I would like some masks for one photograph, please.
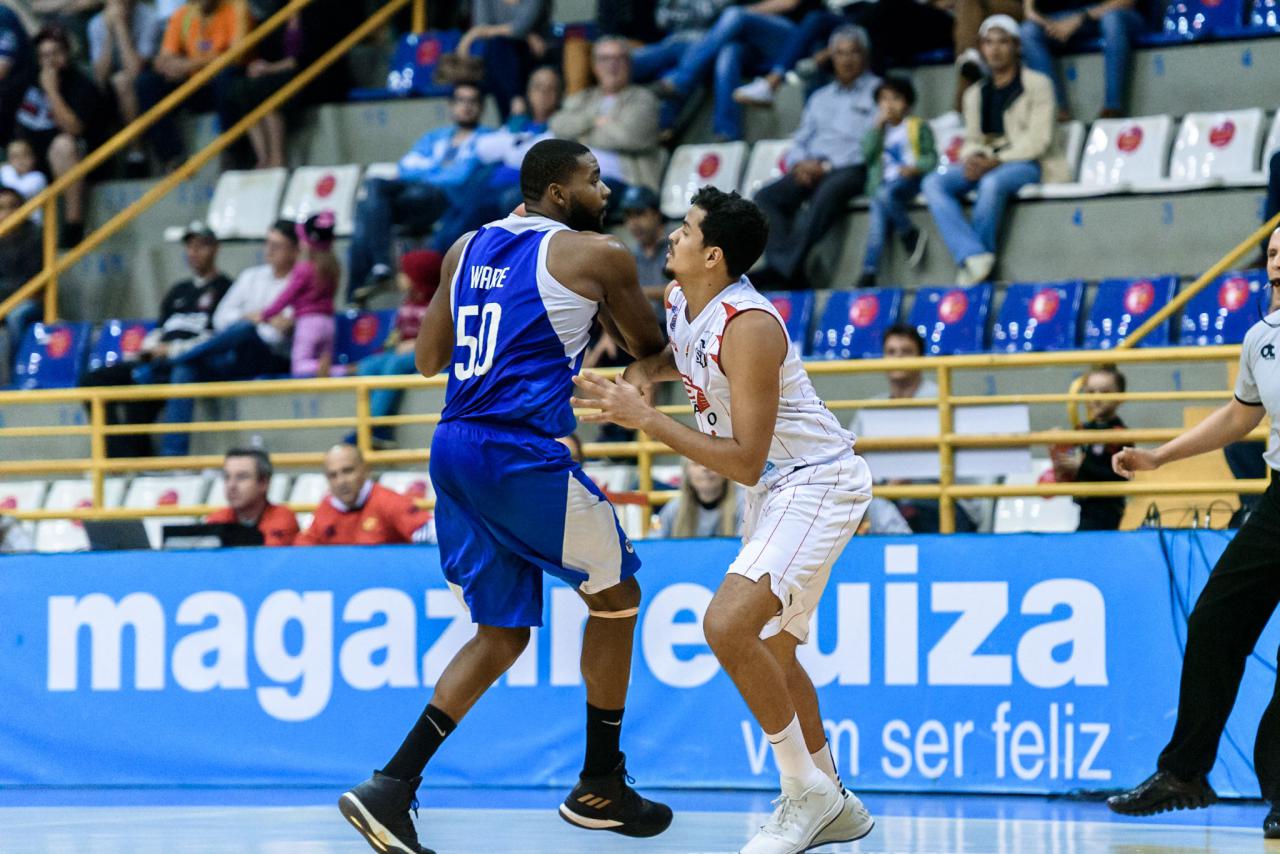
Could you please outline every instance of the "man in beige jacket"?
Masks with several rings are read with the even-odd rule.
[[[957,284],[968,285],[986,282],[995,267],[997,238],[1006,203],[1025,185],[1043,180],[1065,180],[1051,154],[1054,132],[1054,97],[1051,81],[1042,74],[1023,67],[1020,57],[1019,24],[1007,15],[994,15],[985,20],[980,31],[981,52],[992,74],[984,84],[971,86],[964,94],[965,141],[959,161],[925,177],[922,188],[935,222],[958,268]],[[977,191],[970,220],[966,219],[961,204],[970,191]]]
[[[640,185],[657,190],[661,181],[662,158],[658,145],[660,104],[656,96],[647,89],[632,84],[630,47],[624,39],[609,37],[598,40],[593,49],[593,70],[599,85],[570,96],[550,121],[550,131],[555,137],[579,142],[591,148],[599,163],[602,175],[615,191],[615,198],[622,198],[617,184]]]

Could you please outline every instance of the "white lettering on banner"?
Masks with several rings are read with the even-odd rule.
[[[565,587],[553,587],[551,591],[551,653],[550,684],[557,687],[582,685],[580,664],[583,630],[588,614],[587,606],[575,591]]]
[[[962,614],[928,653],[928,682],[934,685],[1012,685],[1011,657],[1007,655],[978,655],[977,650],[1007,615],[1008,585],[1004,582],[954,582],[932,584],[932,612]]]
[[[465,606],[448,590],[428,590],[425,595],[426,616],[430,619],[450,619],[449,625],[422,657],[422,683],[424,687],[434,686],[447,665],[467,641],[475,634],[475,627]]]
[[[384,687],[417,687],[418,683],[415,661],[417,648],[415,604],[407,594],[391,588],[375,588],[360,591],[349,600],[343,612],[343,621],[349,623],[367,623],[379,614],[384,618],[383,623],[352,633],[343,644],[339,656],[339,669],[346,683],[359,690],[374,690]],[[380,651],[384,653],[382,663],[375,663],[375,656]]]
[[[165,618],[162,606],[154,596],[144,593],[131,593],[117,603],[105,594],[94,593],[77,600],[74,596],[51,596],[48,602],[48,690],[53,691],[73,691],[78,689],[78,653],[80,628],[87,627],[90,633],[91,691],[120,691],[124,627],[133,628],[135,657],[135,689],[140,690],[163,690],[165,682]]]
[[[258,612],[254,628],[254,653],[259,667],[266,676],[281,685],[257,688],[258,703],[269,715],[283,721],[298,721],[310,719],[322,712],[329,701],[332,689],[333,627],[333,596],[331,592],[304,592],[282,590],[267,596]],[[297,654],[290,654],[285,644],[285,632],[288,625],[296,622],[301,629],[301,645]],[[286,686],[298,682],[296,693],[291,694]]]
[[[823,722],[834,765],[840,774],[855,777],[859,774],[859,759],[860,749],[858,728],[855,722],[847,719],[838,721],[828,720]],[[771,754],[767,737],[753,720],[742,720],[740,725],[749,765],[752,775],[759,776],[765,772],[765,764]],[[847,756],[848,764],[841,762]]]
[[[1069,684],[1100,686],[1108,684],[1106,672],[1105,602],[1099,589],[1089,582],[1077,579],[1053,579],[1038,583],[1028,590],[1022,601],[1023,614],[1050,615],[1060,604],[1069,607],[1072,615],[1064,620],[1044,623],[1028,630],[1020,640],[1017,650],[1018,668],[1027,682],[1040,688],[1057,688]],[[1071,655],[1061,662],[1054,658],[1054,648],[1071,644]]]
[[[754,721],[745,720],[741,722],[741,729],[751,771],[754,776],[758,776],[764,773],[766,761],[770,753],[767,737]]]
[[[1093,767],[1110,733],[1110,724],[1105,722],[1075,722],[1074,703],[1050,703],[1048,711],[1048,756],[1045,755],[1046,743],[1045,732],[1038,721],[1026,720],[1013,724],[1008,718],[1012,708],[1012,702],[1004,701],[997,706],[995,719],[990,728],[995,744],[995,777],[1002,779],[1007,776],[1006,762],[1016,776],[1026,781],[1042,776],[1047,761],[1050,779],[1108,780],[1112,777],[1110,769]],[[1075,734],[1093,737],[1079,765],[1075,765]]]
[[[865,583],[837,585],[835,589],[837,629],[837,643],[830,653],[824,653],[817,642],[797,646],[797,657],[815,685],[820,687],[835,683],[841,685],[869,685],[871,680],[870,609],[870,585]],[[815,614],[810,627],[811,638],[818,636],[821,615]]]
[[[711,591],[700,585],[689,583],[678,583],[660,590],[650,603],[643,618],[642,639],[642,650],[649,669],[656,678],[668,685],[681,688],[694,688],[704,684],[714,677],[719,670],[719,665],[711,651],[700,652],[684,660],[675,654],[675,647],[685,645],[706,649],[702,625],[703,615],[712,597]],[[696,619],[692,621],[676,622],[675,617],[682,612],[690,612]]]
[[[953,722],[949,731],[943,722],[931,719],[923,722],[913,735],[910,725],[902,720],[893,720],[886,724],[882,732],[882,747],[898,761],[887,755],[881,757],[881,770],[887,775],[896,779],[904,778],[914,770],[929,779],[937,779],[943,776],[948,768],[952,769],[951,776],[958,779],[964,777],[964,753],[966,736],[974,732],[975,724],[970,720]],[[932,762],[932,757],[945,757]]]
[[[190,596],[181,603],[175,621],[178,626],[202,626],[210,617],[216,621],[211,627],[186,635],[175,646],[172,658],[172,666],[175,682],[186,690],[196,692],[220,689],[247,689],[249,685],[247,671],[247,620],[244,605],[238,597],[228,592],[210,591]],[[214,656],[214,662],[206,666],[205,659]]]

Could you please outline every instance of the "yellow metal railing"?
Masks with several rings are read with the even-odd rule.
[[[391,0],[310,66],[299,71],[290,81],[177,169],[149,189],[145,194],[88,236],[59,259],[57,255],[57,200],[69,187],[82,180],[223,71],[245,58],[260,42],[315,0],[293,0],[247,35],[245,39],[204,67],[109,141],[88,154],[83,161],[20,207],[13,215],[0,222],[0,236],[6,234],[38,210],[44,210],[44,269],[0,304],[0,321],[20,303],[43,291],[45,321],[54,322],[58,315],[58,277],[239,139],[268,114],[274,112],[367,37],[374,33],[409,4],[414,4],[414,25],[426,28],[424,0]]]
[[[437,424],[439,412],[372,417],[368,395],[379,389],[442,390],[445,377],[393,376],[134,387],[109,387],[0,393],[0,407],[6,408],[6,422],[13,423],[13,407],[69,403],[89,406],[88,424],[0,427],[0,448],[9,439],[88,437],[91,450],[86,458],[0,460],[0,477],[87,473],[93,484],[93,507],[83,510],[18,512],[19,518],[119,518],[152,515],[199,515],[211,507],[166,507],[149,510],[103,507],[104,481],[109,475],[219,467],[221,455],[107,459],[106,438],[112,435],[252,431],[268,434],[304,430],[355,431],[357,444],[373,467],[427,464],[428,449],[374,450],[372,428]],[[859,451],[938,450],[940,457],[940,481],[936,484],[884,485],[875,490],[881,497],[938,499],[942,531],[953,532],[955,503],[958,499],[1037,495],[1127,496],[1181,493],[1250,493],[1263,491],[1267,481],[1233,480],[1175,483],[1142,481],[1105,484],[956,484],[954,474],[955,453],[964,449],[1088,444],[1098,439],[1097,431],[1052,429],[1019,433],[978,435],[956,433],[952,417],[955,407],[1015,403],[1040,406],[1109,398],[1134,403],[1220,402],[1232,396],[1225,388],[1083,396],[1077,392],[989,395],[954,394],[954,381],[960,372],[1087,366],[1099,359],[1097,351],[1014,354],[807,363],[814,378],[913,370],[935,373],[939,390],[937,399],[830,399],[827,404],[834,412],[880,408],[937,407],[939,414],[938,435],[858,439]],[[274,418],[169,424],[107,425],[107,404],[125,400],[159,400],[174,397],[213,398],[276,397],[284,395],[334,395],[352,398],[351,415],[304,418]],[[674,493],[653,490],[652,468],[655,457],[673,453],[664,445],[641,436],[637,441],[587,444],[586,455],[636,459],[642,492],[653,506],[665,502]],[[1114,350],[1105,357],[1122,364],[1229,363],[1239,358],[1238,346]],[[1106,431],[1108,443],[1162,442],[1183,432],[1181,426]],[[324,458],[322,452],[284,452],[271,455],[276,467],[319,469]],[[672,415],[688,415],[687,404],[660,407]],[[1253,437],[1266,437],[1260,428]]]

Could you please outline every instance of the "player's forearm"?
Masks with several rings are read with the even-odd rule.
[[[1217,410],[1199,424],[1154,451],[1157,463],[1161,465],[1220,449],[1244,437],[1261,421],[1265,410],[1260,406],[1252,407],[1233,400]]]
[[[764,469],[765,457],[742,445],[735,439],[710,436],[688,427],[654,409],[645,419],[640,428],[651,437],[668,445],[677,453],[718,473],[749,488],[757,483]]]
[[[628,367],[626,374],[635,371],[638,380],[645,383],[672,382],[679,381],[681,377],[675,363],[674,355],[669,347],[664,347],[661,351],[639,360]]]

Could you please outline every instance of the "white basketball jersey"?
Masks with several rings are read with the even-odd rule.
[[[753,310],[765,311],[775,318],[786,335],[785,323],[770,301],[760,294],[745,276],[719,293],[695,318],[689,319],[686,312],[687,301],[680,286],[672,287],[667,302],[667,327],[676,363],[702,433],[728,438],[733,436],[729,383],[719,359],[726,326],[736,315]],[[816,393],[799,357],[789,345],[787,355],[780,369],[780,397],[776,425],[762,480],[766,485],[796,467],[832,461],[851,454],[855,437],[844,429]]]

